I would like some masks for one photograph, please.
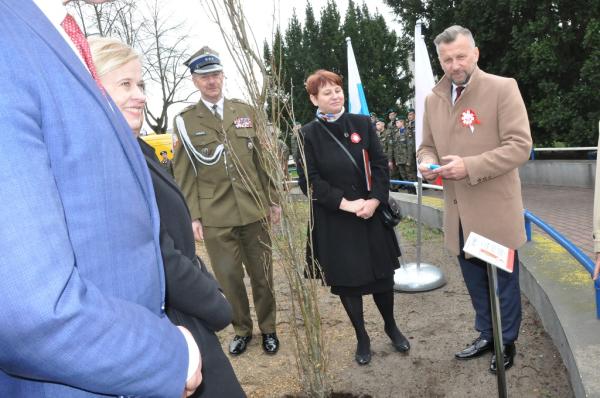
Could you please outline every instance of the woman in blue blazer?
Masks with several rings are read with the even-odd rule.
[[[231,322],[232,314],[231,306],[220,291],[218,284],[195,252],[195,244],[191,223],[191,217],[183,196],[173,179],[160,164],[153,148],[138,137],[139,144],[146,159],[152,180],[160,216],[160,243],[164,266],[167,292],[167,315],[174,324],[184,326],[192,333],[201,352],[203,382],[191,397],[222,397],[229,398],[246,397],[227,358],[224,353],[215,332],[224,328]],[[145,101],[144,86],[140,59],[133,49],[117,40],[106,38],[94,37],[89,40],[93,58],[103,86],[119,108],[136,136],[138,136],[142,126]]]

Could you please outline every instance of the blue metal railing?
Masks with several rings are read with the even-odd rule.
[[[566,250],[592,275],[594,270],[595,264],[585,253],[553,228],[531,212],[525,209],[524,211],[525,227],[528,242],[531,241],[532,228],[531,224],[534,223],[549,235],[553,239],[558,243]],[[600,318],[600,279],[594,282],[596,305],[596,315],[599,320]]]
[[[400,185],[411,186],[416,188],[418,186],[418,182],[402,180],[397,180],[393,179],[389,181],[391,184]],[[422,187],[427,188],[435,189],[439,190],[443,190],[442,186],[424,183],[422,183]]]
[[[595,264],[584,252],[549,225],[541,219],[529,211],[525,209],[524,212],[525,228],[527,237],[527,241],[531,241],[532,231],[532,223],[536,224],[539,227],[558,243],[582,265],[590,275],[593,275]],[[595,291],[596,311],[597,319],[600,319],[600,277],[594,284]],[[390,183],[398,185],[418,186],[416,182],[400,180],[390,180]],[[427,184],[423,184],[424,187],[431,187],[437,189],[443,190],[443,187]]]
[[[530,154],[530,160],[535,160],[535,153],[538,152],[562,152],[585,151],[596,151],[598,147],[566,147],[564,148],[532,148]]]

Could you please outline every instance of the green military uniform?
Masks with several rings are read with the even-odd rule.
[[[256,134],[253,109],[242,101],[225,99],[223,105],[223,120],[208,109],[203,101],[186,109],[176,117],[174,129],[182,144],[176,149],[174,161],[174,173],[188,204],[193,219],[199,219],[203,225],[204,240],[215,275],[233,308],[233,326],[237,336],[251,336],[253,328],[247,293],[243,280],[245,269],[250,278],[259,327],[262,333],[275,333],[276,307],[273,289],[272,257],[267,218],[269,207],[276,202],[275,186],[264,168],[261,146]]]
[[[397,180],[403,179],[401,166],[399,162],[399,157],[402,150],[399,144],[399,133],[395,125],[391,127],[388,126],[380,138],[383,150],[389,162],[391,162],[390,179]],[[397,190],[397,185],[391,183],[389,187],[393,190]]]
[[[414,121],[408,120],[407,122],[405,142],[406,154],[406,159],[404,163],[404,175],[407,180],[412,181],[417,181],[416,164],[416,160],[415,127]]]
[[[173,165],[171,160],[163,157],[163,158],[160,159],[160,163],[163,168],[166,172],[172,176],[173,176]],[[160,153],[162,157],[164,151]]]
[[[395,129],[395,122],[397,117],[397,113],[395,109],[393,108],[391,108],[387,110],[387,113],[389,121],[386,124],[386,130],[391,130]],[[393,116],[390,117],[390,116],[393,112]]]

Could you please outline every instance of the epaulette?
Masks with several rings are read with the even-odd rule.
[[[247,102],[240,99],[234,98],[230,99],[231,102],[242,104],[249,106],[249,104]]]
[[[178,113],[178,115],[182,115],[190,110],[195,108],[196,106],[196,104],[191,104],[187,106],[182,110]]]

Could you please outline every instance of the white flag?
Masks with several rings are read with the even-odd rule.
[[[426,45],[421,34],[421,24],[417,22],[415,29],[415,35],[414,39],[415,47],[414,73],[415,89],[415,137],[416,149],[418,149],[422,141],[423,121],[425,98],[431,91],[435,84],[431,66]]]
[[[367,104],[356,61],[351,43],[351,39],[348,37],[346,38],[347,46],[348,70],[348,99],[349,113],[358,114],[369,115]]]

